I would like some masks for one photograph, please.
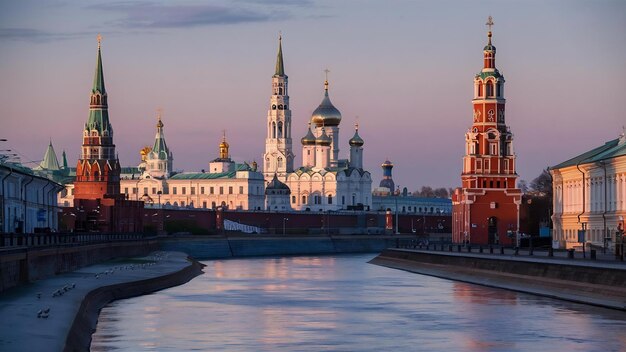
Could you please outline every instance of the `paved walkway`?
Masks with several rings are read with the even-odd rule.
[[[114,260],[101,264],[85,267],[78,270],[11,289],[0,294],[0,351],[63,351],[68,334],[83,300],[88,293],[96,288],[158,277],[179,271],[190,265],[186,254],[178,252],[156,252],[146,257]]]

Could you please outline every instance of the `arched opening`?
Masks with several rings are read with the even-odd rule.
[[[483,86],[482,82],[479,82],[478,87],[478,97],[482,97],[483,95],[483,90],[482,86]]]
[[[497,232],[497,218],[493,216],[489,218],[488,219],[488,243],[491,244],[499,244],[499,238]]]
[[[277,132],[278,138],[283,138],[283,124],[284,123],[280,122],[278,124],[278,134]]]
[[[274,122],[272,122],[272,138],[276,138],[276,123]]]
[[[329,194],[327,198],[327,204],[330,204],[328,205],[332,204],[332,198],[333,198],[331,194]]]
[[[276,110],[277,108],[276,104],[273,104],[272,106],[272,110]]]
[[[281,87],[279,87],[278,90],[279,95],[283,95],[283,88]]]
[[[486,95],[489,97],[493,97],[494,94],[493,83],[492,81],[489,81],[486,86]]]

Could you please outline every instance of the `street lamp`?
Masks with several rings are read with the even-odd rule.
[[[289,219],[285,217],[283,217],[283,235],[286,235],[286,221],[290,220]]]
[[[162,192],[160,189],[157,193],[158,197],[158,200],[159,208],[161,207],[161,203],[160,199]]]

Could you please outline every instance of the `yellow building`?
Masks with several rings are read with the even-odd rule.
[[[560,248],[571,248],[580,246],[579,239],[579,230],[584,230],[584,241],[594,246],[612,248],[618,231],[624,228],[624,219],[626,215],[626,138],[623,132],[620,137],[557,165],[551,168],[551,174],[553,178],[553,222],[554,226],[553,240],[558,241]]]

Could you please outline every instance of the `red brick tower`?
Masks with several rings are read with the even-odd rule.
[[[521,191],[516,188],[517,175],[515,165],[515,155],[513,151],[513,135],[505,122],[504,78],[495,66],[496,49],[491,42],[493,21],[490,15],[488,22],[488,43],[484,48],[484,68],[474,77],[473,125],[465,135],[466,145],[465,155],[463,159],[462,188],[457,188],[453,196],[453,241],[457,243],[469,242],[476,244],[514,244],[515,234],[519,229],[519,207],[521,203]]]
[[[100,36],[98,36],[98,44],[97,61],[93,85],[91,93],[89,117],[84,129],[81,155],[77,164],[74,194],[75,199],[93,200],[107,198],[118,198],[120,194],[120,167],[113,142],[113,130],[109,120],[108,113],[107,94],[105,88],[101,57]]]

